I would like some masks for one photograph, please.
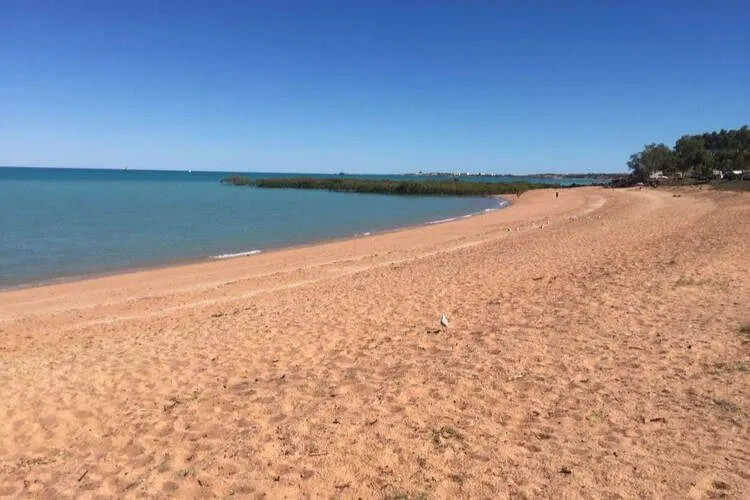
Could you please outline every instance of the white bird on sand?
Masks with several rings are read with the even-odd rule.
[[[440,320],[441,327],[448,328],[448,320],[445,314],[442,314]]]

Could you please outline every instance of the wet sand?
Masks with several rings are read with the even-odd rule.
[[[671,191],[579,189],[527,192],[506,209],[453,222],[227,260],[180,266],[0,293],[0,495],[150,496],[387,497],[600,497],[741,498],[750,495],[750,334],[741,330],[750,323],[750,194],[686,189]],[[437,323],[444,312],[451,321],[446,330]]]

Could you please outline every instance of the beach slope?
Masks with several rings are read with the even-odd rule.
[[[696,190],[614,190],[594,188],[526,192],[507,209],[440,224],[222,261],[180,266],[0,293],[0,495],[162,496],[377,497],[671,497],[675,498],[748,497],[750,488],[750,194]],[[450,322],[447,329],[438,324],[443,312]]]

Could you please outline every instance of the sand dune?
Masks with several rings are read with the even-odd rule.
[[[246,257],[0,293],[0,496],[221,496],[409,498],[597,497],[746,498],[750,495],[750,335],[740,329],[750,323],[750,194],[693,190],[667,191],[582,188],[560,192],[536,191],[524,194],[508,209],[452,222]],[[446,331],[437,323],[443,312],[451,321]]]

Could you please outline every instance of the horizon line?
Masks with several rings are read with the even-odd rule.
[[[63,170],[100,170],[146,172],[150,171],[169,172],[214,173],[254,173],[287,174],[336,175],[342,174],[347,175],[404,175],[447,174],[452,175],[456,173],[480,176],[509,176],[526,177],[556,175],[572,176],[615,175],[627,175],[627,171],[592,171],[564,172],[540,171],[526,174],[516,173],[502,173],[490,171],[455,170],[450,172],[438,170],[432,171],[424,170],[397,172],[383,172],[379,173],[371,172],[347,172],[343,171],[335,172],[290,171],[258,170],[212,170],[168,168],[110,167],[47,166],[33,165],[0,165],[0,168],[56,169]]]

